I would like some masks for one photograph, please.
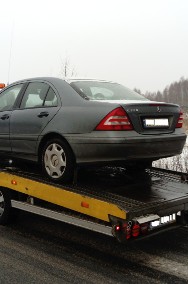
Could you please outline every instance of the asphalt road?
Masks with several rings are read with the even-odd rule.
[[[61,283],[164,283],[188,283],[188,227],[184,227],[155,236],[149,239],[126,245],[119,244],[115,239],[65,224],[22,212],[16,223],[8,226],[9,227],[0,226],[0,284],[17,283],[31,284],[32,283],[48,283],[52,284]]]

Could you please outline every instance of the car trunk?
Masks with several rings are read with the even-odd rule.
[[[142,103],[138,103],[122,104],[122,106],[128,115],[135,130],[136,131],[141,134],[154,134],[152,135],[159,134],[164,134],[171,133],[175,130],[178,120],[180,113],[180,109],[178,105],[169,104],[154,102],[147,102]]]

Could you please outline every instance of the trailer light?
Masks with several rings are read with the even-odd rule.
[[[140,232],[140,225],[138,224],[134,224],[132,227],[132,236],[135,237],[139,236]]]
[[[118,225],[115,226],[115,231],[120,231],[121,227]]]
[[[17,185],[17,181],[15,180],[11,180],[11,184],[13,185]]]
[[[89,208],[89,203],[82,201],[81,204],[81,206],[85,208]]]

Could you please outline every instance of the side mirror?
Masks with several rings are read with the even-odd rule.
[[[0,83],[0,89],[3,89],[6,85],[4,83]]]

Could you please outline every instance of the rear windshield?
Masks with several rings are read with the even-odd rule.
[[[83,97],[86,99],[93,100],[147,100],[146,98],[120,84],[116,83],[109,82],[89,81],[75,81],[70,83],[73,89]]]

